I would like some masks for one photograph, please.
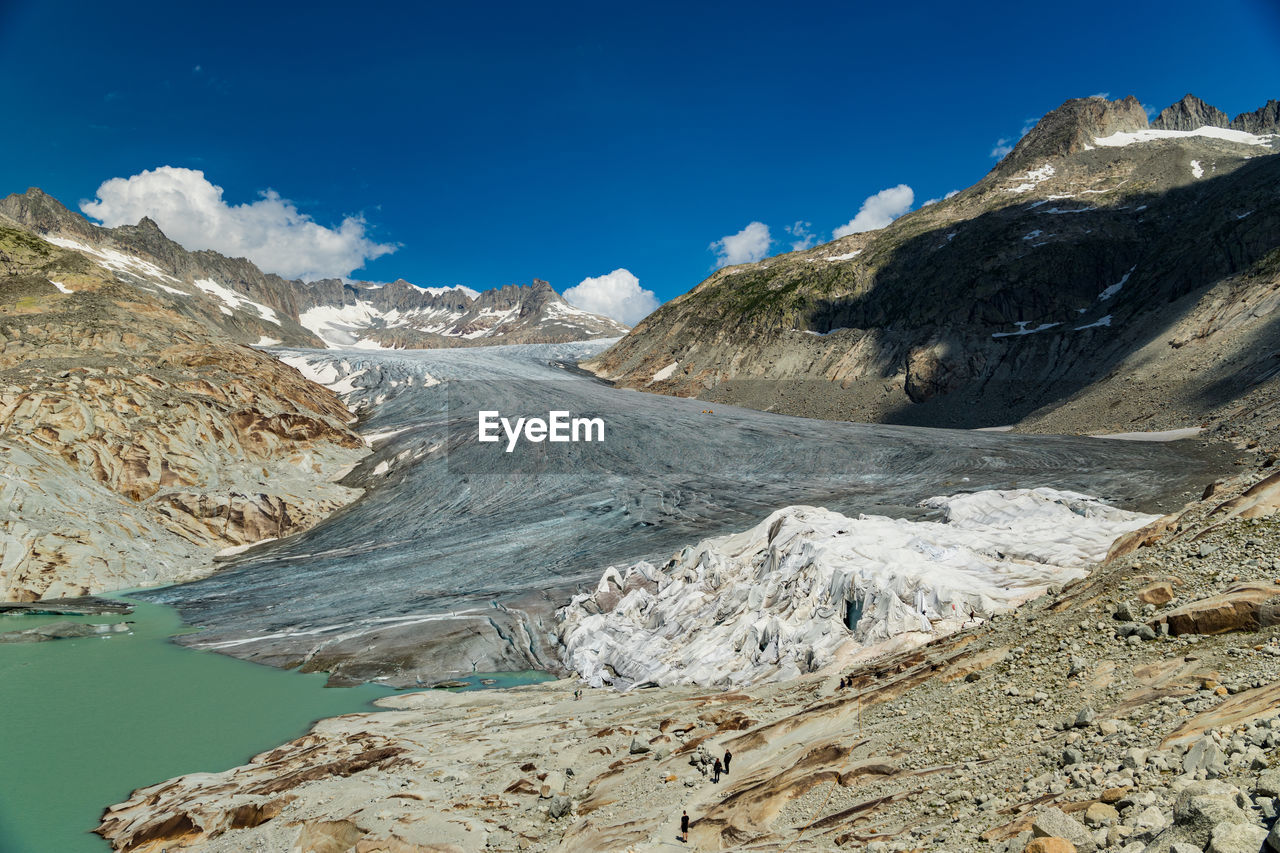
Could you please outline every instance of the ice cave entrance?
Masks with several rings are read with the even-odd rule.
[[[845,624],[851,631],[856,630],[857,624],[863,613],[863,603],[860,599],[857,599],[846,602]]]

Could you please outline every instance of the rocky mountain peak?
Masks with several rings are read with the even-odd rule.
[[[1259,135],[1280,133],[1280,101],[1271,98],[1265,106],[1255,111],[1238,115],[1230,124],[1231,128]]]
[[[12,195],[0,200],[0,213],[10,218],[23,227],[41,234],[58,233],[92,239],[96,228],[80,215],[69,210],[56,199],[36,187],[31,187],[25,193]]]
[[[1226,113],[1188,92],[1182,99],[1166,108],[1149,125],[1155,129],[1181,131],[1192,131],[1202,127],[1210,126],[1227,128],[1231,123]]]
[[[1136,97],[1130,96],[1114,102],[1098,97],[1071,99],[1043,117],[1018,143],[1013,150],[997,167],[997,171],[1005,173],[1018,171],[1048,158],[1075,153],[1091,145],[1095,137],[1107,137],[1119,132],[1132,132],[1145,129],[1149,126],[1145,111]]]

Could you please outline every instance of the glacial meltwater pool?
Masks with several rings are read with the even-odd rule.
[[[133,621],[131,633],[17,644],[0,644],[0,853],[101,853],[110,847],[92,832],[105,806],[125,800],[132,790],[190,772],[225,770],[303,733],[319,718],[371,709],[371,701],[394,691],[382,687],[325,688],[326,675],[290,672],[181,646],[167,638],[186,629],[170,607],[128,600],[137,608],[129,615],[66,616],[0,615],[0,632],[23,630],[58,620],[95,623]],[[537,675],[504,673],[495,686],[541,679]],[[478,682],[479,674],[464,680]]]

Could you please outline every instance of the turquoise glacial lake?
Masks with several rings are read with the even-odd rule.
[[[19,615],[0,616],[0,632],[26,629],[57,620],[98,623],[133,621],[132,632],[22,644],[0,644],[0,853],[104,853],[110,846],[92,832],[105,806],[125,800],[133,790],[188,772],[225,770],[303,733],[319,718],[371,709],[371,702],[394,691],[380,687],[325,688],[326,675],[283,671],[177,645],[168,639],[185,628],[171,607],[130,601],[137,607],[131,615],[78,617]]]

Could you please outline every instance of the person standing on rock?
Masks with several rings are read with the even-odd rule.
[[[722,763],[720,758],[716,758],[714,762],[712,773],[712,783],[718,783],[722,770]]]
[[[730,765],[732,757],[732,754],[727,748],[723,758],[723,766],[724,774],[728,776],[730,769]]]
[[[690,820],[686,810],[683,812],[681,820],[681,840],[683,843],[687,843],[688,833]]]

